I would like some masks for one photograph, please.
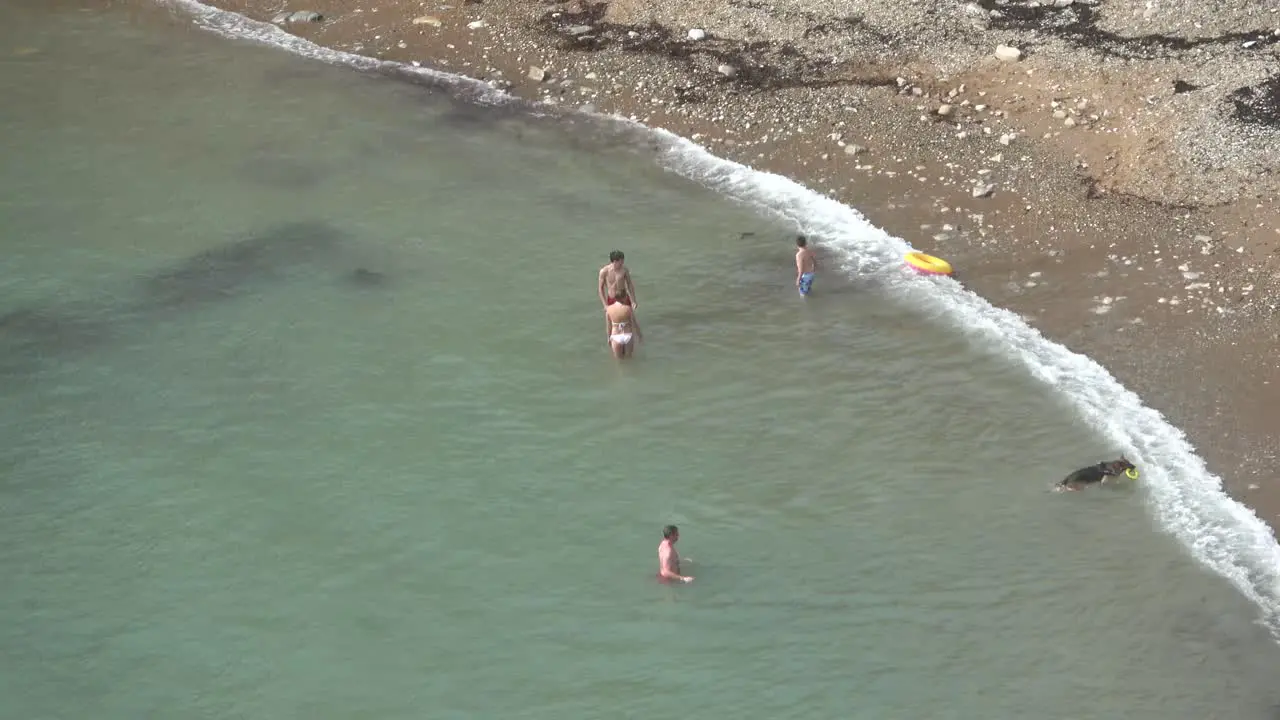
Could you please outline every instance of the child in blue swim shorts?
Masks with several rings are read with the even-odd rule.
[[[814,254],[807,246],[807,238],[800,234],[796,239],[797,252],[795,257],[796,263],[796,285],[801,296],[809,296],[815,276],[816,268],[816,260]]]

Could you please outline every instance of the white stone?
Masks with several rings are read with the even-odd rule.
[[[1010,62],[1021,60],[1022,52],[1018,48],[1001,44],[997,46],[994,53],[997,58],[1003,61]]]
[[[318,23],[323,21],[323,17],[320,13],[312,11],[298,11],[292,13],[287,16],[286,21],[290,23]]]
[[[687,35],[689,40],[698,41],[705,39],[707,35],[704,29],[695,28],[689,30]]]

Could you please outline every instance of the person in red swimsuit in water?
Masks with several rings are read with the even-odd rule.
[[[598,279],[598,294],[603,307],[607,309],[610,305],[620,301],[628,305],[634,310],[638,308],[634,286],[629,270],[624,264],[624,255],[622,251],[615,250],[610,253],[609,258],[610,262],[600,269]]]
[[[675,544],[679,538],[679,531],[676,525],[667,525],[663,531],[663,539],[658,548],[659,566],[658,579],[663,582],[676,582],[689,583],[695,579],[691,576],[682,575],[680,571],[680,560],[679,555],[675,548]]]

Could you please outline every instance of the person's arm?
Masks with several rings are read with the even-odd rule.
[[[637,342],[643,341],[643,335],[636,315],[633,308],[630,320],[636,336]]]
[[[803,264],[801,254],[798,252],[795,259],[796,269],[795,285],[799,288],[802,272],[802,266]]]
[[[607,307],[606,284],[606,277],[607,267],[601,269],[598,276],[598,294],[602,307]]]
[[[605,316],[606,340],[606,345],[609,346],[611,342],[612,331],[612,323],[607,312],[606,312]]]
[[[638,302],[630,270],[628,268],[626,275],[625,287],[626,287],[631,303],[632,310],[635,310],[638,306]]]

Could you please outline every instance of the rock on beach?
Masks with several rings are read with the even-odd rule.
[[[1020,49],[1002,44],[997,46],[994,52],[995,56],[999,59],[1006,62],[1015,62],[1021,59],[1022,53]]]
[[[278,14],[274,17],[272,22],[277,24],[319,23],[323,21],[324,17],[322,14],[314,11],[297,11],[295,12],[283,12]]]

